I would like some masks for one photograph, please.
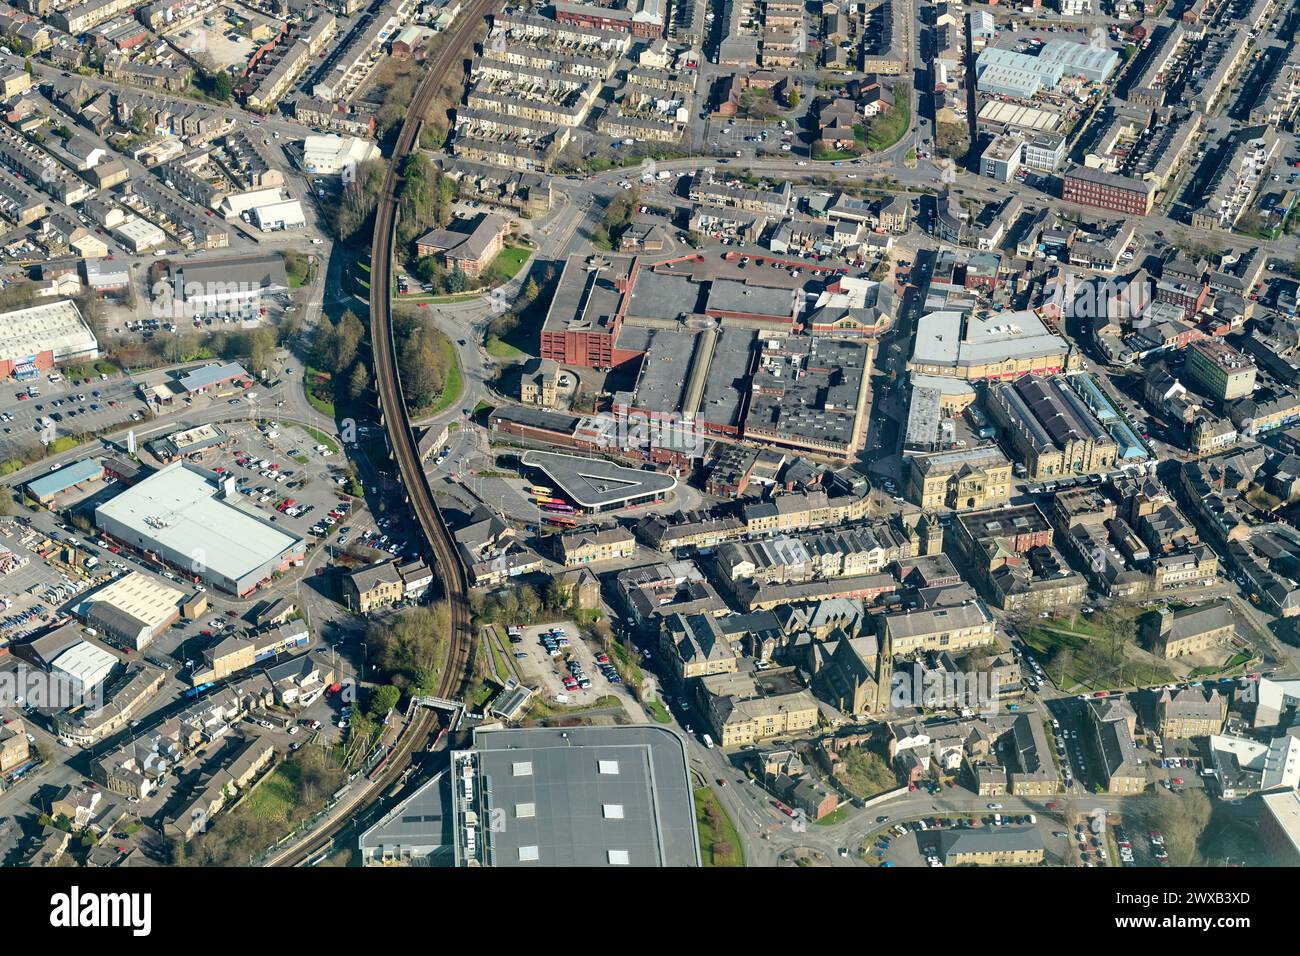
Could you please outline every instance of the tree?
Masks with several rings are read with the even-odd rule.
[[[5,516],[12,515],[15,510],[15,500],[12,490],[6,486],[0,486],[0,516]]]
[[[401,698],[401,690],[393,684],[388,684],[375,689],[371,695],[368,708],[368,713],[371,718],[377,721],[381,720],[392,710],[396,708]]]
[[[427,690],[436,688],[437,677],[446,661],[451,626],[450,613],[444,602],[428,607],[415,607],[371,624],[365,638],[370,659],[383,670],[392,684],[399,688],[410,688],[414,690]]]
[[[332,224],[337,235],[344,239],[351,239],[368,220],[376,208],[386,172],[386,162],[381,158],[364,162],[359,165],[345,186],[338,202],[332,209]]]
[[[262,326],[251,331],[248,336],[248,349],[250,365],[254,375],[259,374],[261,370],[268,367],[277,344],[275,332],[271,327]]]
[[[1052,652],[1049,658],[1048,665],[1049,672],[1053,674],[1057,684],[1064,689],[1069,686],[1067,676],[1073,667],[1074,659],[1073,651],[1067,646],[1059,645]]]
[[[325,314],[321,314],[318,324],[312,354],[311,362],[315,367],[324,371],[333,371],[337,363],[337,335],[335,323]]]
[[[340,374],[351,366],[357,355],[358,348],[365,334],[365,327],[354,313],[348,308],[341,317],[335,331],[335,366],[330,370]]]
[[[348,381],[348,396],[353,401],[358,400],[365,392],[369,386],[370,380],[370,370],[364,360],[358,360],[354,365]]]
[[[1209,823],[1214,809],[1202,789],[1189,789],[1177,794],[1163,794],[1158,790],[1145,794],[1135,802],[1135,813],[1149,829],[1160,831],[1164,838],[1170,865],[1176,867],[1203,866],[1206,862],[1199,849],[1199,842]]]
[[[791,110],[799,106],[800,100],[800,95],[798,89],[791,88],[788,97],[788,105]]]
[[[530,277],[525,285],[523,292],[523,297],[526,303],[531,303],[536,300],[540,293],[540,289],[535,279]]]

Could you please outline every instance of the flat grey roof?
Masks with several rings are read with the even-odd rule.
[[[687,384],[692,358],[699,346],[699,333],[691,331],[681,332],[662,329],[650,329],[635,391],[635,406],[648,412],[669,413],[682,411],[682,400]]]
[[[705,382],[701,401],[696,414],[697,420],[717,426],[738,426],[747,386],[745,379],[753,360],[753,353],[759,334],[756,330],[724,325],[719,331]]]
[[[697,311],[701,288],[698,284],[683,275],[658,273],[649,268],[641,267],[638,271],[626,313],[630,317],[674,320]]]
[[[435,856],[448,866],[453,860],[450,803],[450,774],[443,770],[422,786],[410,797],[398,805],[386,816],[362,834],[359,842],[363,851],[386,847],[416,849]]]
[[[795,309],[795,298],[792,289],[753,285],[730,279],[717,279],[712,282],[707,301],[707,310],[753,315],[788,317],[793,316]]]
[[[575,254],[568,257],[544,322],[543,331],[609,331],[623,298],[615,282],[629,274],[634,257],[598,254],[589,256]]]
[[[676,478],[660,473],[622,467],[601,459],[538,451],[528,451],[520,458],[524,466],[541,469],[555,485],[578,505],[585,508],[595,508],[616,504],[640,497],[665,493],[676,487]]]
[[[519,866],[535,847],[536,864],[546,867],[610,866],[617,851],[626,852],[626,866],[699,866],[701,862],[692,791],[682,739],[668,729],[643,726],[475,730],[474,743],[482,792],[490,797],[490,810],[503,810],[505,825],[490,834],[494,866]]]
[[[175,554],[191,554],[213,572],[235,582],[304,541],[235,503],[225,500],[216,484],[204,472],[177,461],[125,490],[96,509],[97,523],[108,517]]]

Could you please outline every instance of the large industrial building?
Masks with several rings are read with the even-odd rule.
[[[231,480],[220,484],[214,474],[180,461],[165,467],[95,509],[95,522],[103,534],[155,556],[194,579],[231,594],[247,595],[274,574],[302,561],[305,551],[305,540],[280,528],[239,502]]]
[[[314,135],[305,137],[302,146],[302,166],[305,172],[313,175],[324,176],[344,174],[350,178],[361,163],[380,157],[380,151],[374,144],[358,138],[332,135]]]
[[[59,362],[93,359],[99,356],[98,342],[73,300],[61,300],[0,314],[0,379],[12,376],[22,380],[35,378],[41,369],[49,369]]]
[[[183,592],[141,572],[130,572],[91,592],[75,612],[108,641],[142,651],[161,633],[179,618]]]
[[[701,853],[683,739],[667,729],[649,726],[475,729],[472,748],[452,753],[450,770],[428,782],[359,838],[363,865],[590,867],[624,866],[677,867],[701,865]]]

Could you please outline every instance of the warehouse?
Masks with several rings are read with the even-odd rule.
[[[252,255],[195,263],[185,263],[175,274],[175,297],[184,303],[186,317],[235,313],[241,311],[250,312],[260,306],[263,295],[288,291],[289,285],[282,255],[274,253],[262,255]]]
[[[183,592],[139,572],[130,572],[88,595],[75,613],[109,641],[127,646],[136,651],[144,650],[158,635],[179,619]]]
[[[180,461],[169,465],[95,509],[95,524],[107,535],[140,550],[151,553],[194,579],[231,594],[244,596],[270,580],[272,574],[303,562],[305,540],[284,530],[237,502],[232,480],[220,486],[211,473]]]
[[[450,771],[435,777],[360,836],[362,865],[602,867],[691,867],[701,865],[699,831],[695,823],[690,776],[682,739],[668,730],[651,726],[475,729],[470,748],[452,752]],[[491,820],[508,817],[511,826],[487,833]]]
[[[978,90],[982,93],[1022,99],[1030,99],[1041,90],[1054,90],[1066,72],[1061,64],[1006,49],[989,47],[978,55],[976,69]]]
[[[76,694],[83,696],[95,688],[103,684],[118,663],[118,659],[103,648],[85,641],[80,641],[60,654],[53,661],[50,669],[51,673],[65,677],[69,680]]]
[[[57,469],[27,483],[26,490],[28,496],[42,505],[48,506],[61,495],[87,484],[101,481],[104,477],[104,468],[97,459],[84,459]]]
[[[56,363],[97,358],[99,354],[98,342],[73,300],[62,300],[0,314],[0,378],[15,376],[21,380],[37,377],[39,370],[52,368]]]
[[[313,175],[328,176],[343,173],[350,177],[355,174],[356,169],[361,163],[380,157],[380,151],[374,144],[358,138],[329,135],[315,135],[304,138],[302,149],[302,166],[305,172]]]
[[[251,212],[253,225],[264,232],[303,229],[306,225],[305,215],[300,200],[291,199],[257,206]]]
[[[1061,66],[1065,75],[1078,76],[1095,83],[1104,83],[1119,65],[1119,54],[1114,50],[1063,39],[1050,39],[1042,47],[1037,58],[1041,63]]]

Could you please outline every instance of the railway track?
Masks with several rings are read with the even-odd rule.
[[[435,503],[419,455],[399,377],[391,317],[392,258],[397,214],[397,192],[401,168],[418,141],[425,113],[441,85],[462,57],[462,53],[495,5],[495,0],[480,0],[469,9],[445,46],[442,58],[427,71],[413,97],[390,160],[376,215],[371,261],[370,330],[380,408],[399,475],[442,586],[451,618],[451,645],[438,696],[455,697],[462,696],[469,676],[473,646],[466,570],[460,560],[445,522]]]
[[[392,258],[401,167],[417,143],[426,110],[444,81],[460,64],[467,46],[499,0],[479,0],[466,13],[444,46],[441,58],[429,67],[416,90],[391,156],[376,214],[371,257],[370,332],[382,421],[388,434],[398,472],[442,588],[450,613],[451,643],[437,696],[461,699],[472,676],[473,641],[467,572],[456,551],[448,527],[435,503],[417,449],[398,372],[391,317]],[[399,739],[397,747],[361,796],[351,807],[310,839],[273,861],[272,866],[297,866],[328,851],[339,834],[362,812],[400,779],[414,753],[424,748],[438,724],[437,716],[428,708],[417,708],[411,722]]]

